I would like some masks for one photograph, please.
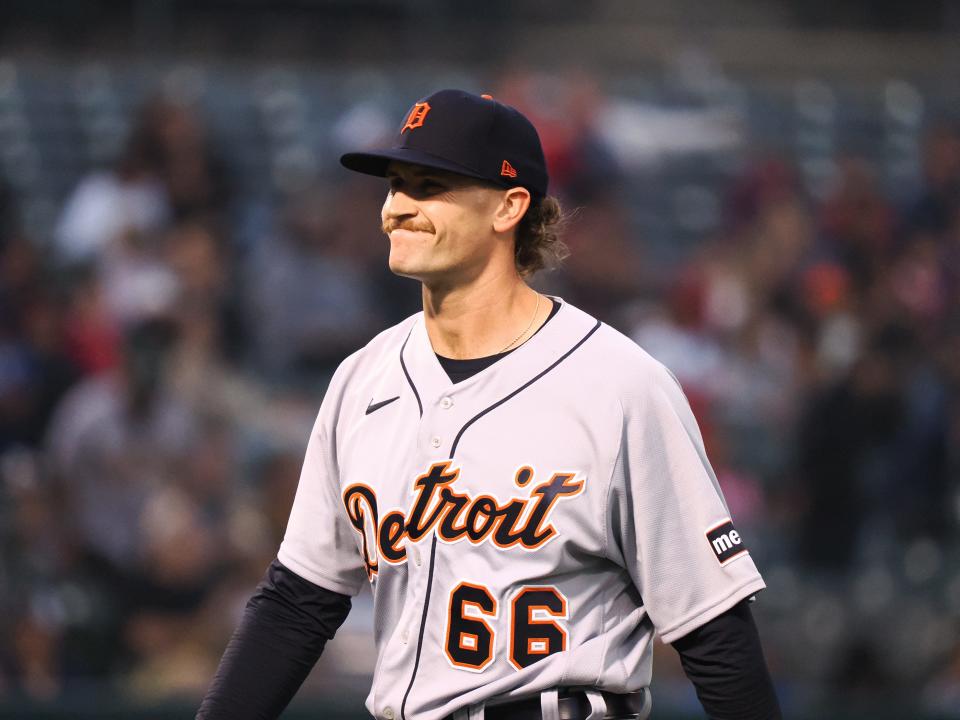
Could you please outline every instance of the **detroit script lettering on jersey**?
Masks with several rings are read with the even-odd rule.
[[[404,563],[407,557],[405,538],[415,542],[434,531],[440,540],[451,543],[465,539],[475,545],[488,541],[502,550],[517,546],[530,550],[540,548],[559,532],[547,520],[557,500],[575,496],[583,490],[584,481],[575,479],[576,473],[554,472],[549,480],[534,486],[527,497],[513,497],[501,504],[494,496],[484,494],[473,496],[457,492],[453,487],[461,471],[448,460],[435,463],[413,483],[414,498],[407,513],[395,509],[380,518],[374,489],[362,483],[351,484],[343,491],[343,500],[349,520],[362,539],[362,552],[369,579],[377,573],[379,557],[392,564]],[[524,466],[516,471],[514,481],[518,487],[530,486],[534,473],[532,467]]]

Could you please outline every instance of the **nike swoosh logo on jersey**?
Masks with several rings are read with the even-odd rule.
[[[400,395],[377,403],[373,403],[372,397],[365,412],[365,415],[368,415],[385,406],[399,399]]]

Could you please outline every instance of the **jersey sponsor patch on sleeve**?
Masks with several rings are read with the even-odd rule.
[[[721,566],[725,565],[740,556],[749,553],[739,533],[734,527],[732,520],[728,518],[708,529],[705,534],[708,541]]]

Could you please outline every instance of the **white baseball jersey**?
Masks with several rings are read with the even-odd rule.
[[[561,685],[630,692],[650,684],[654,633],[672,642],[765,586],[732,522],[686,399],[672,375],[631,340],[565,302],[555,316],[521,347],[468,379],[453,385],[435,357],[421,313],[382,333],[342,363],[331,382],[311,436],[297,494],[278,559],[295,573],[325,588],[353,596],[366,580],[372,585],[378,657],[367,707],[377,719],[438,720],[466,706],[526,696]]]

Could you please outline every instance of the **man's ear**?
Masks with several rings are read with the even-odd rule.
[[[509,232],[519,223],[529,207],[531,202],[531,195],[527,189],[520,187],[508,189],[503,195],[501,201],[494,214],[493,229],[499,233]]]

